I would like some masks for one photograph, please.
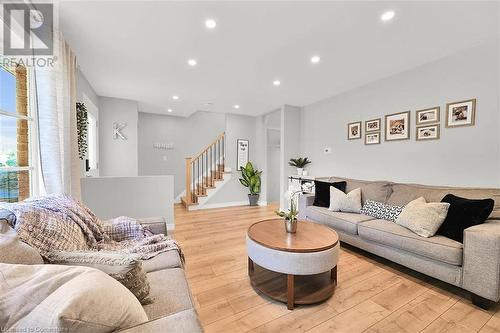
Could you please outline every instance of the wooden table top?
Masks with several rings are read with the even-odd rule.
[[[287,233],[285,230],[284,219],[276,219],[270,219],[257,222],[251,225],[248,230],[248,237],[263,246],[277,250],[291,252],[300,252],[302,253],[324,251],[333,247],[338,244],[338,235],[334,230],[322,225],[310,222],[302,221],[298,221],[297,233]]]

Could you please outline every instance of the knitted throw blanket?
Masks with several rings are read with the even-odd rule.
[[[17,203],[1,203],[0,207],[12,211],[16,217],[13,227],[16,231],[21,240],[35,248],[44,256],[52,251],[69,251],[84,250],[91,251],[108,250],[140,254],[142,259],[148,259],[166,251],[174,250],[178,251],[181,258],[184,258],[176,241],[162,234],[154,235],[146,228],[141,225],[134,219],[127,217],[120,217],[106,221],[102,221],[85,205],[69,196],[62,195],[30,199]]]

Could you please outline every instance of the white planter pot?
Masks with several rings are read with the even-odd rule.
[[[303,168],[297,168],[297,175],[302,175],[303,173]]]

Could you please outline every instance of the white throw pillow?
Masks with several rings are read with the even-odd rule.
[[[90,332],[101,333],[110,332],[140,324],[148,320],[146,313],[135,296],[117,281],[105,273],[93,268],[54,265],[50,264],[42,265],[18,265],[0,264],[0,293],[2,297],[0,304],[0,322],[5,329],[14,331],[34,327],[41,331],[66,332]]]
[[[361,189],[359,188],[353,190],[347,194],[340,190],[332,186],[330,188],[330,203],[329,210],[334,211],[346,212],[359,213],[362,207],[361,200]]]
[[[397,224],[407,228],[422,237],[431,237],[435,235],[437,231],[444,221],[447,215],[450,204],[448,203],[435,202],[427,203],[423,197],[414,200],[407,204],[396,220]]]

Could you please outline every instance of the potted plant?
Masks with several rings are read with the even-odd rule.
[[[245,167],[241,168],[242,177],[239,180],[241,184],[249,189],[250,193],[248,194],[250,206],[256,206],[258,201],[261,187],[261,177],[262,171],[259,171],[253,167],[252,163],[248,162]]]
[[[303,170],[305,166],[311,163],[311,161],[307,159],[309,158],[307,157],[303,158],[299,158],[295,159],[294,158],[290,159],[289,164],[289,166],[296,167],[297,169],[297,173],[298,175],[302,175],[303,174]]]
[[[297,218],[298,214],[296,198],[297,195],[302,192],[301,190],[293,192],[289,191],[285,192],[285,198],[290,201],[290,207],[289,211],[274,211],[277,215],[284,218],[286,232],[291,233],[296,233],[297,227]]]

